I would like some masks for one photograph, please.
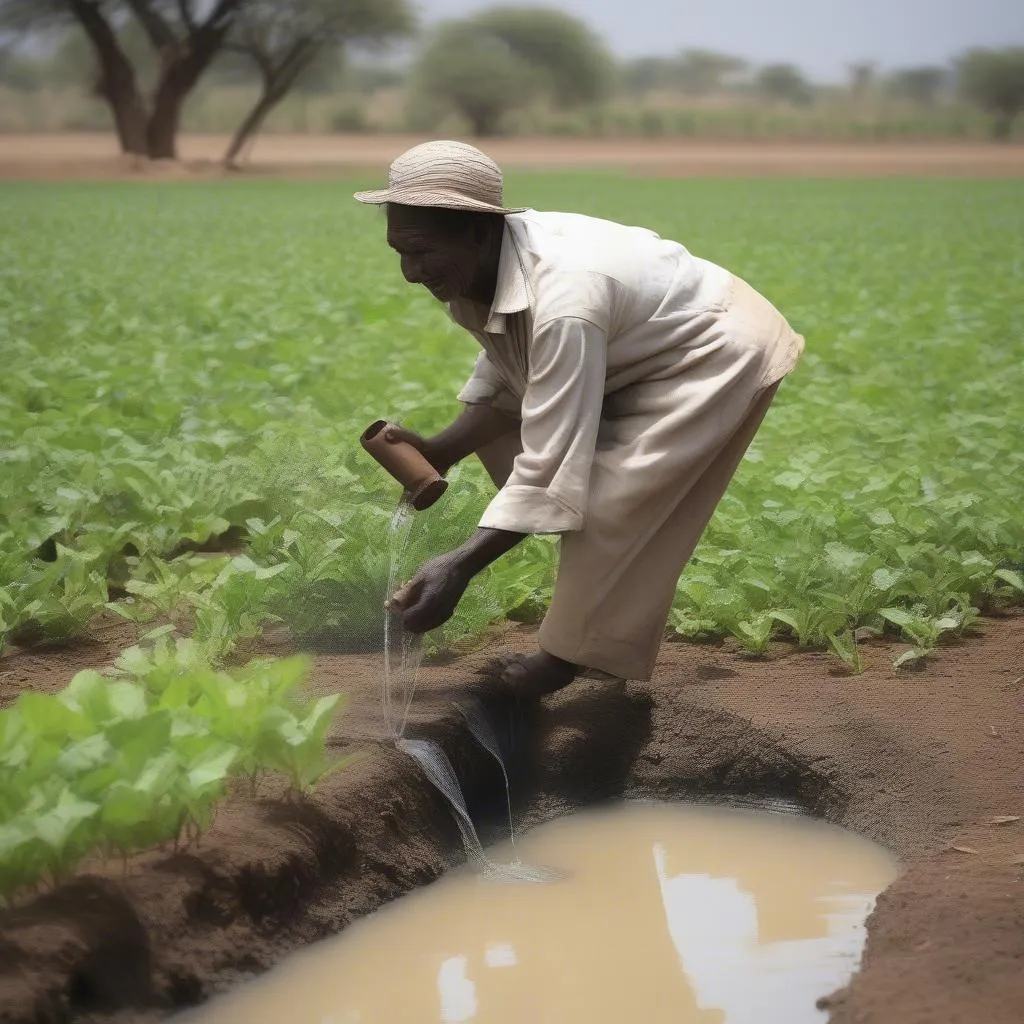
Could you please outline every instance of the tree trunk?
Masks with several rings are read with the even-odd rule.
[[[259,99],[238,128],[224,156],[224,164],[229,167],[236,166],[238,156],[249,138],[258,131],[269,112],[283,99],[285,93],[264,90]]]
[[[476,104],[464,106],[463,113],[470,122],[472,135],[479,138],[487,138],[495,135],[503,112],[487,106]]]
[[[93,47],[99,69],[98,93],[110,106],[122,152],[127,154],[145,155],[147,151],[146,136],[146,109],[138,90],[134,70],[120,46],[112,28],[96,5],[85,0],[70,0],[69,6],[72,14],[76,17]]]
[[[187,93],[174,78],[173,74],[168,74],[160,82],[154,101],[153,109],[146,129],[146,152],[151,159],[176,159],[176,140],[180,123],[181,111]]]
[[[992,129],[993,140],[1000,142],[1009,142],[1011,137],[1013,124],[1017,112],[1016,109],[1004,109],[996,111]]]
[[[182,110],[185,100],[213,59],[223,46],[241,0],[219,0],[218,5],[199,29],[191,34],[187,44],[179,50],[168,54],[157,86],[147,133],[147,154],[154,159],[174,159],[176,155],[176,141]]]
[[[260,64],[263,83],[261,95],[236,132],[224,157],[224,164],[229,167],[235,166],[237,158],[246,142],[260,127],[271,110],[282,101],[318,54],[322,44],[313,39],[299,39],[276,68],[269,62]]]
[[[113,75],[108,72],[101,72],[100,92],[110,107],[122,153],[143,156],[147,154],[147,112],[143,101],[136,87],[133,74],[129,67],[127,76],[119,74]]]

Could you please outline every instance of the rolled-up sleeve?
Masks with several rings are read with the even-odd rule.
[[[568,316],[554,319],[535,328],[530,348],[530,371],[521,409],[522,453],[517,457],[507,483],[490,504],[480,523],[482,527],[532,534],[558,533],[582,529],[606,380],[607,348],[606,331],[582,317]]]
[[[481,352],[476,361],[473,372],[457,395],[457,400],[467,405],[489,405],[515,415],[520,415],[520,401],[511,390],[485,352]]]

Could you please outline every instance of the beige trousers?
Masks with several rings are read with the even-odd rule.
[[[648,680],[652,673],[680,576],[764,418],[784,374],[802,350],[803,341],[766,300],[740,281],[705,339],[705,355],[683,373],[664,379],[642,381],[606,397],[592,470],[586,517],[581,531],[562,534],[559,567],[553,599],[538,636],[542,650],[572,663],[625,679]],[[495,484],[502,487],[520,450],[518,435],[512,434],[477,452]]]

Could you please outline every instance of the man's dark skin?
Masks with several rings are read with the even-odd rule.
[[[402,272],[408,283],[424,285],[438,301],[471,300],[489,309],[494,301],[505,218],[494,214],[471,214],[388,204],[387,209],[387,243],[400,255]],[[444,624],[452,615],[472,578],[528,535],[482,527],[461,546],[426,563],[392,598],[390,606],[401,611],[404,628],[420,634]],[[418,449],[442,476],[459,461],[488,444],[519,429],[519,421],[489,406],[471,405],[451,425],[431,438],[424,438],[406,429],[394,428],[386,435],[388,440],[405,441]],[[523,694],[538,695],[565,687],[577,675],[578,667],[544,652],[507,660],[502,665],[502,677]]]

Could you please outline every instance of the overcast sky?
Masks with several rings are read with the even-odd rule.
[[[871,58],[885,68],[943,62],[970,45],[993,46],[1024,45],[1024,0],[557,0],[497,0],[503,5],[537,4],[561,8],[583,18],[622,56],[672,53],[691,46],[719,50],[759,63],[793,61],[818,80],[842,80],[847,64]],[[496,0],[417,0],[426,24],[497,4]]]

